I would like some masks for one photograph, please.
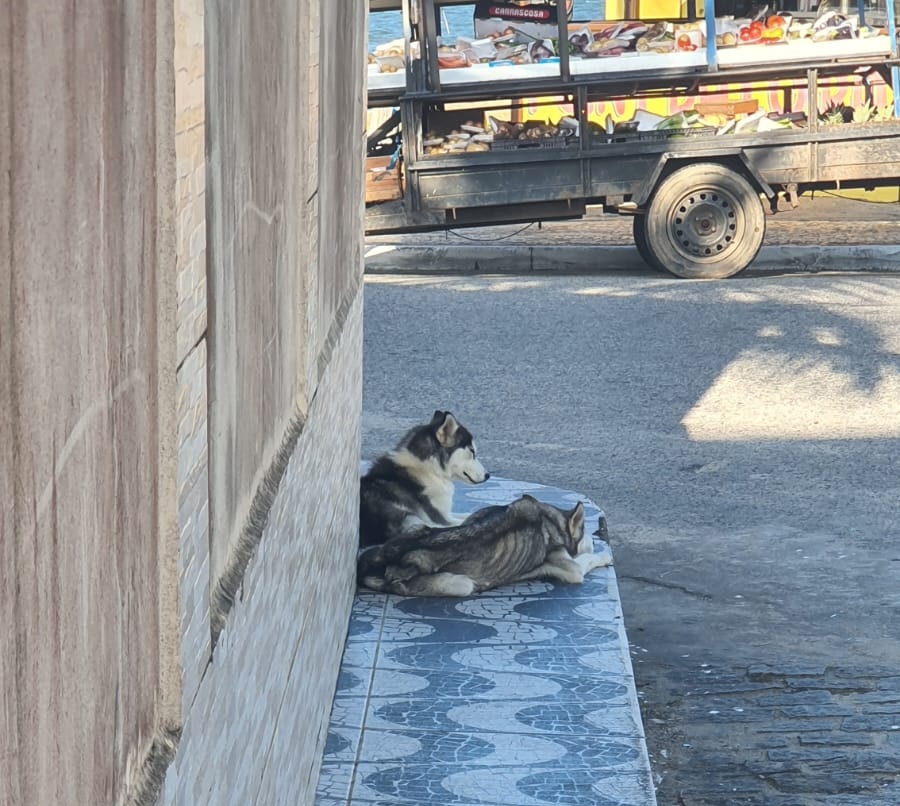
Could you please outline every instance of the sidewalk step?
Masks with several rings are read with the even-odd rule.
[[[355,600],[318,787],[317,806],[559,806],[655,806],[655,797],[613,566],[592,571],[582,586],[567,586],[538,581],[506,587],[465,599],[404,598],[360,591]],[[485,485],[458,487],[454,510],[462,514],[493,503],[506,503],[525,493],[567,509],[584,500],[589,533],[605,522],[602,511],[575,493],[549,487],[493,478]],[[598,540],[597,551],[609,550]]]
[[[503,274],[526,275],[531,272],[552,272],[588,274],[612,270],[651,271],[633,246],[611,245],[536,245],[510,244],[421,245],[367,244],[365,255],[366,274]],[[895,233],[890,240],[870,245],[764,245],[746,272],[900,271],[900,245]],[[659,272],[660,279],[672,277]]]

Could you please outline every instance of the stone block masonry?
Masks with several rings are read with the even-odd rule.
[[[665,758],[657,758],[656,772],[665,778],[667,764],[675,761],[705,772],[678,788],[683,802],[696,806],[804,806],[828,802],[842,806],[896,806],[900,801],[900,681],[894,668],[845,668],[821,664],[785,663],[726,669],[706,665],[684,672],[684,686],[688,693],[667,718],[683,722],[692,726],[692,737],[673,736]]]

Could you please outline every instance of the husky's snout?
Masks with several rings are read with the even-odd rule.
[[[448,466],[452,478],[472,484],[481,484],[491,477],[477,456],[477,452],[473,442],[468,445],[456,447],[452,452],[449,459]]]
[[[486,471],[482,466],[480,475],[477,474],[473,475],[467,471],[463,471],[463,474],[466,480],[473,484],[478,484],[487,481],[490,477],[490,473]]]
[[[470,453],[467,455],[462,452],[458,452],[462,454],[462,460],[457,468],[458,472],[458,477],[472,484],[479,484],[488,480],[490,475],[479,460]]]

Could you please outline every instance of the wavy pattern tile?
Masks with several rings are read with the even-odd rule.
[[[354,604],[318,788],[317,806],[655,806],[655,798],[613,568],[593,570],[582,586],[567,586],[538,581],[498,589],[466,599],[405,598],[360,591]],[[489,504],[509,502],[524,492],[564,508],[584,499],[570,491],[494,478],[480,487],[457,487],[455,511],[465,513]],[[591,502],[585,500],[587,532],[597,531],[604,514]],[[606,544],[598,540],[595,551],[607,551]]]

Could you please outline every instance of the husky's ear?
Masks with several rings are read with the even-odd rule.
[[[431,424],[436,428],[442,423],[446,415],[446,412],[439,410],[435,410],[432,417]]]
[[[454,440],[459,427],[457,422],[454,417],[450,412],[443,412],[443,420],[436,430],[435,435],[439,443],[442,447],[449,448],[454,444]]]
[[[566,520],[568,532],[571,537],[579,539],[583,536],[584,524],[585,518],[583,504],[579,501],[576,505],[567,515]]]

